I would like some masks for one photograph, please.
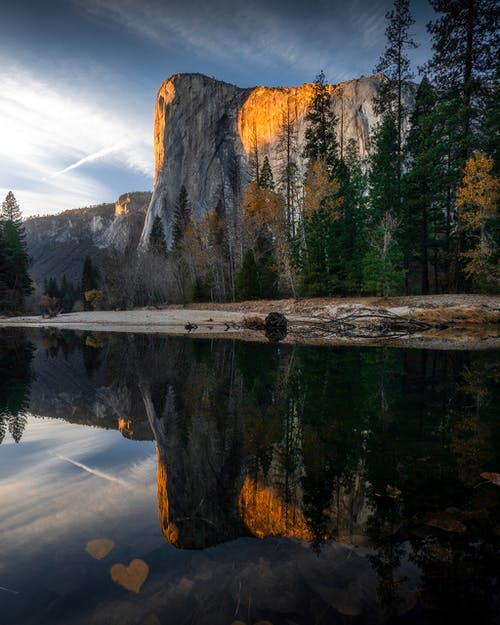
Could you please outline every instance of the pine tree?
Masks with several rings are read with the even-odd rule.
[[[156,253],[163,256],[167,256],[167,247],[164,229],[163,224],[161,219],[158,215],[154,218],[150,235],[150,248]]]
[[[12,191],[9,191],[5,199],[2,204],[1,221],[10,221],[15,224],[21,240],[24,242],[25,233],[22,221],[22,214],[19,206]]]
[[[447,174],[443,181],[443,191],[446,195],[446,216],[447,226],[446,241],[448,256],[448,288],[460,290],[464,287],[464,277],[460,270],[460,260],[467,245],[463,231],[457,231],[457,214],[455,202],[455,195],[466,160],[482,142],[480,131],[491,108],[490,104],[495,95],[494,83],[498,76],[498,63],[499,45],[498,24],[500,17],[500,8],[496,0],[431,0],[431,4],[440,16],[427,27],[433,39],[433,56],[425,67],[438,91],[443,126],[446,130],[445,140],[447,145],[446,163]]]
[[[0,415],[0,444],[2,443],[5,437],[8,428],[7,417],[2,415]]]
[[[338,147],[336,136],[336,127],[337,121],[329,88],[326,82],[325,74],[322,70],[316,77],[313,87],[313,96],[306,117],[305,144],[303,150],[303,156],[310,162],[316,160],[322,160],[326,162],[331,179],[337,175],[339,166]]]
[[[385,31],[387,43],[386,48],[377,65],[375,71],[383,73],[387,80],[382,83],[380,91],[375,103],[375,108],[377,113],[384,116],[388,114],[393,115],[396,122],[397,134],[398,157],[401,163],[403,121],[407,113],[407,109],[403,99],[403,92],[404,84],[412,79],[413,75],[410,69],[410,64],[406,50],[418,47],[408,31],[414,22],[409,9],[409,0],[394,0],[394,9],[386,14],[386,18],[389,22]]]
[[[432,263],[434,269],[434,285],[438,289],[440,269],[442,269],[446,230],[446,200],[442,188],[442,181],[446,174],[444,159],[445,155],[445,147],[442,142],[442,135],[439,115],[436,110],[436,97],[435,92],[428,79],[424,77],[417,92],[415,106],[411,119],[411,126],[407,145],[408,169],[403,178],[403,190],[402,225],[404,248],[411,261],[418,261],[420,268],[421,292],[426,295],[430,290],[429,268]]]
[[[404,285],[405,275],[403,252],[395,235],[398,229],[398,224],[388,211],[370,238],[369,248],[364,258],[364,270],[363,289],[365,293],[373,295],[386,297],[401,293]]]
[[[428,29],[433,39],[433,57],[426,65],[426,70],[439,89],[441,98],[445,100],[454,100],[458,107],[460,127],[459,142],[460,170],[476,145],[477,139],[474,135],[487,107],[486,103],[493,96],[492,87],[498,77],[498,63],[499,43],[498,24],[500,20],[500,7],[495,0],[430,0],[431,4],[440,17],[428,25]]]
[[[264,189],[274,190],[274,182],[273,175],[269,160],[267,154],[264,158],[263,164],[260,172],[259,181],[259,186]]]
[[[257,130],[256,122],[253,123],[252,132],[250,150],[250,159],[249,163],[252,174],[251,181],[256,182],[260,187],[260,167],[259,146]]]
[[[360,292],[362,283],[363,271],[362,260],[366,251],[367,225],[366,203],[365,194],[366,184],[358,149],[354,139],[350,139],[344,150],[344,161],[348,175],[344,185],[344,191],[341,217],[339,226],[340,232],[339,236],[341,257],[341,288],[343,292],[350,293]]]
[[[183,184],[180,189],[178,198],[174,213],[174,221],[172,234],[173,238],[173,245],[174,249],[178,249],[184,239],[184,237],[188,226],[191,222],[191,212],[188,201],[187,190]]]
[[[248,249],[244,255],[241,267],[236,277],[237,296],[239,300],[248,300],[257,298],[259,290],[258,277],[258,269],[252,249]]]
[[[23,309],[25,296],[32,291],[31,279],[28,272],[29,258],[21,235],[15,222],[9,219],[0,224],[0,307],[17,313]]]
[[[9,422],[9,430],[13,439],[17,443],[19,443],[22,437],[25,428],[27,423],[27,416],[21,413],[10,417]]]
[[[375,131],[373,142],[374,146],[374,152],[371,159],[369,177],[369,206],[372,225],[379,224],[382,219],[388,213],[394,218],[398,218],[400,207],[398,187],[399,172],[397,128],[393,114],[386,114]]]
[[[289,99],[288,98],[286,110],[282,114],[282,118],[279,131],[278,142],[278,147],[280,155],[280,164],[279,171],[278,188],[285,200],[285,208],[288,230],[292,238],[296,236],[296,223],[298,219],[299,193],[299,189],[300,183],[299,178],[298,155],[298,142],[296,118],[296,112],[292,113]]]
[[[0,308],[9,311],[18,312],[23,309],[25,296],[32,292],[32,285],[28,270],[30,261],[25,244],[25,236],[21,212],[13,193],[9,191],[3,203],[0,218]]]
[[[84,294],[87,291],[93,290],[99,288],[99,272],[97,268],[93,264],[90,256],[85,256],[82,272],[82,290]]]

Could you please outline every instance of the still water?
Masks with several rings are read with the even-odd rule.
[[[0,335],[0,619],[1,625],[136,625],[270,623],[274,625],[499,623],[500,475],[500,353],[277,345],[141,335],[1,330]]]

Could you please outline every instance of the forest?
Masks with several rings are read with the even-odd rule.
[[[363,161],[354,140],[345,142],[325,74],[321,71],[315,78],[303,145],[299,144],[296,119],[290,106],[283,111],[279,140],[281,155],[280,166],[273,171],[267,154],[260,153],[256,136],[250,160],[252,174],[237,215],[227,215],[222,200],[197,223],[192,214],[188,188],[180,187],[171,236],[166,236],[161,218],[155,217],[147,249],[108,250],[99,261],[86,258],[81,284],[55,283],[48,275],[43,289],[52,309],[70,310],[79,299],[89,308],[125,308],[169,302],[226,301],[287,297],[420,294],[462,292],[498,293],[500,289],[499,247],[499,87],[498,4],[493,0],[456,1],[430,0],[436,15],[427,27],[432,40],[432,57],[417,71],[410,65],[409,52],[418,45],[411,33],[413,22],[409,0],[396,0],[386,19],[386,45],[374,70],[385,78],[373,104],[379,120],[371,138],[370,162]],[[19,209],[11,192],[3,204],[0,228],[0,309],[19,311],[31,288]],[[404,95],[408,89],[414,96],[412,104]],[[299,161],[306,164],[306,174],[302,176]]]
[[[371,162],[363,162],[353,141],[345,144],[324,73],[318,73],[308,114],[304,146],[298,143],[296,122],[290,109],[284,111],[279,139],[282,155],[280,170],[272,171],[268,157],[259,153],[256,136],[251,157],[252,179],[242,199],[238,225],[233,225],[220,202],[200,223],[194,223],[189,204],[189,189],[181,187],[176,208],[172,248],[168,249],[161,219],[156,217],[150,239],[150,252],[166,260],[173,298],[220,301],[287,296],[379,295],[418,294],[453,292],[498,292],[500,286],[498,201],[500,189],[498,174],[499,97],[498,92],[498,5],[490,0],[452,2],[432,1],[437,18],[427,26],[433,42],[433,57],[420,69],[418,86],[407,53],[417,45],[411,34],[413,21],[408,0],[396,0],[392,11],[387,14],[386,46],[374,70],[385,77],[374,105],[380,120],[371,139]],[[414,104],[411,108],[403,95],[408,86],[414,86]],[[306,176],[299,175],[298,159],[306,159]]]

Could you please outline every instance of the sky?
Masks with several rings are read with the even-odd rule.
[[[154,173],[153,136],[154,102],[161,83],[175,72],[200,72],[243,87],[258,85],[290,86],[312,81],[322,68],[329,82],[336,83],[372,73],[385,44],[386,12],[392,8],[391,0],[0,0],[0,200],[12,189],[25,216],[53,213],[66,209],[115,201],[119,195],[128,191],[152,190]],[[426,23],[434,17],[427,0],[412,0],[411,9],[416,22],[411,31],[421,46],[411,53],[414,69],[431,55]]]

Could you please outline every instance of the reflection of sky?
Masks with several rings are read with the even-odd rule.
[[[191,622],[206,625],[231,622],[238,616],[252,612],[256,617],[271,617],[275,611],[292,611],[315,595],[345,613],[372,612],[376,594],[376,578],[363,550],[356,550],[331,542],[325,544],[319,557],[303,542],[286,539],[267,539],[243,538],[205,550],[183,551],[171,547],[163,538],[158,520],[156,485],[157,460],[154,442],[129,441],[116,431],[71,424],[61,420],[30,416],[19,445],[8,435],[0,447],[0,534],[2,541],[0,556],[0,625],[108,625],[113,622],[128,625]],[[129,563],[138,557],[149,565],[149,577],[138,595],[123,590],[110,580],[110,567],[117,563]],[[99,562],[85,552],[87,541],[97,538],[111,539],[115,544],[111,552]],[[410,582],[404,587],[403,601],[412,601],[417,572],[406,565],[405,574]]]
[[[106,570],[118,558],[130,559],[142,556],[153,548],[166,545],[158,524],[156,490],[156,456],[154,442],[128,441],[119,432],[68,424],[59,420],[41,419],[30,416],[21,443],[17,445],[8,435],[0,447],[0,533],[2,540],[0,563],[0,586],[15,591],[18,595],[0,590],[0,607],[5,601],[12,617],[23,613],[27,597],[43,605],[49,601],[52,593],[72,593],[83,584],[94,564],[84,549],[88,540],[104,537],[115,541],[116,548],[107,558]]]

